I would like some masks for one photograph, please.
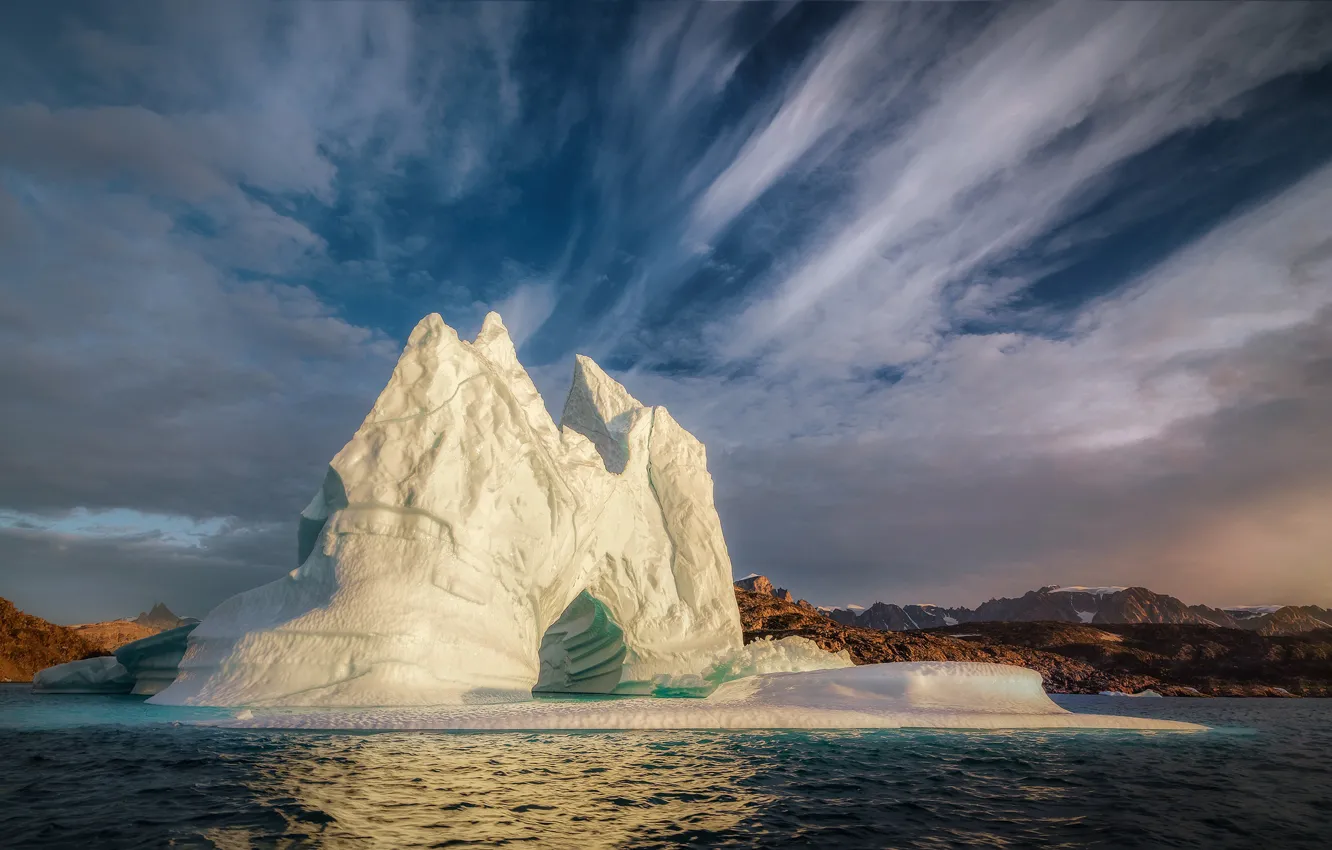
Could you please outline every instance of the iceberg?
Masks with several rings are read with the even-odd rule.
[[[100,656],[52,666],[37,672],[33,678],[32,688],[35,693],[50,694],[126,694],[134,687],[134,675],[112,656]]]
[[[586,356],[576,358],[573,381],[557,427],[524,367],[498,314],[488,314],[475,341],[466,342],[435,313],[416,325],[387,385],[355,435],[331,461],[322,485],[299,517],[297,569],[279,580],[233,597],[212,610],[192,634],[173,683],[149,700],[156,704],[366,706],[478,703],[529,700],[533,691],[645,695],[714,686],[720,670],[817,669],[851,662],[790,641],[761,655],[745,654],[731,580],[731,564],[714,504],[705,448],[661,407],[644,406]]]
[[[704,446],[661,408],[643,405],[587,357],[579,356],[558,426],[550,416],[497,313],[490,313],[470,343],[432,313],[414,328],[386,386],[356,432],[334,459],[298,522],[297,567],[284,577],[221,602],[196,627],[135,651],[141,692],[157,691],[150,704],[245,707],[223,725],[323,728],[544,729],[809,728],[935,727],[946,728],[1197,728],[1165,721],[1071,714],[1045,696],[1038,672],[1002,665],[934,662],[853,666],[847,652],[832,653],[797,635],[745,644]]]
[[[122,645],[110,656],[101,656],[67,663],[39,671],[33,678],[33,692],[39,693],[126,694],[148,695],[157,693],[171,684],[176,677],[179,663],[186,649],[188,636],[197,624],[188,624]]]
[[[113,657],[134,676],[134,684],[129,693],[141,695],[155,694],[172,684],[177,674],[179,664],[186,650],[188,637],[198,625],[192,623],[163,631],[124,645],[115,650]]]

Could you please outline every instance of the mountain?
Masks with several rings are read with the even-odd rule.
[[[928,630],[889,631],[844,624],[833,619],[832,614],[804,608],[767,595],[735,588],[746,641],[794,636],[806,637],[828,651],[847,650],[855,664],[901,661],[982,661],[1020,665],[1040,672],[1049,693],[1140,692],[1149,688],[1167,696],[1332,696],[1332,628],[1281,637],[1194,623],[1174,624],[1139,623],[1095,625],[1063,621],[975,622]]]
[[[47,667],[106,654],[97,646],[70,628],[57,625],[19,610],[8,599],[0,598],[0,681],[30,681],[34,673]]]
[[[828,612],[833,619],[847,625],[895,631],[904,631],[942,627],[957,624],[972,613],[966,609],[947,609],[932,605],[912,604],[904,606],[878,602],[859,613],[841,609],[834,609]]]
[[[734,582],[735,586],[740,587],[748,591],[763,594],[770,595],[788,602],[795,602],[794,598],[790,592],[784,588],[776,588],[767,577],[755,574],[751,574]]]
[[[1225,610],[1237,622],[1236,627],[1266,635],[1283,635],[1298,634],[1319,629],[1332,628],[1332,611],[1316,606],[1252,606]]]
[[[1091,624],[1155,623],[1205,625],[1254,631],[1267,635],[1290,635],[1332,626],[1332,611],[1315,606],[1255,606],[1221,609],[1200,605],[1188,605],[1175,597],[1140,587],[1051,586],[1025,593],[1022,597],[990,599],[974,610],[966,608],[942,608],[931,605],[899,605],[879,602],[858,612],[847,609],[830,609],[827,615],[841,624],[898,631],[941,627],[972,622],[1033,622],[1046,621]]]
[[[1052,586],[1029,592],[1018,599],[993,599],[979,606],[970,619],[974,621],[1029,621],[1048,620],[1096,624],[1103,623],[1188,623],[1206,625],[1216,625],[1175,597],[1156,593],[1141,587],[1066,587]]]
[[[155,629],[159,631],[175,628],[198,620],[177,617],[164,603],[158,602],[147,612],[140,613],[132,622],[139,625]]]
[[[74,625],[67,627],[108,655],[113,652],[122,645],[154,635],[164,630],[155,626],[144,625],[129,619]]]
[[[903,611],[918,628],[925,629],[955,625],[964,620],[972,613],[969,609],[961,609],[945,608],[929,604],[911,604],[903,607]]]

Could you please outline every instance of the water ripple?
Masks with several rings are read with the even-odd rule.
[[[951,848],[956,847],[1253,847],[1276,839],[1285,847],[1324,847],[1323,813],[1332,794],[1332,700],[1161,700],[1119,708],[1109,699],[1078,710],[1154,712],[1163,717],[1251,729],[1249,734],[1160,735],[1110,732],[945,733],[913,732],[331,733],[227,730],[139,723],[18,728],[15,711],[38,709],[20,689],[0,687],[0,753],[0,843],[5,847],[490,847],[514,845],[561,848],[710,846],[725,847]]]

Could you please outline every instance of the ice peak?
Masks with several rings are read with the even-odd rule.
[[[490,311],[485,316],[480,330],[475,340],[474,345],[484,344],[500,336],[508,337],[508,331],[502,320],[501,316],[495,311]]]
[[[418,322],[409,336],[407,344],[408,348],[419,347],[441,339],[457,340],[457,334],[455,330],[445,323],[441,315],[437,313],[430,313]]]
[[[589,357],[580,354],[575,356],[574,374],[569,399],[581,394],[591,402],[604,421],[608,422],[626,412],[645,406],[631,395],[625,387],[609,375]]]
[[[485,356],[511,380],[516,380],[525,386],[531,382],[518,359],[516,348],[499,314],[492,310],[485,317],[481,328],[472,344],[473,348]]]
[[[382,705],[436,704],[527,696],[535,684],[553,692],[651,693],[665,678],[693,682],[743,648],[739,611],[728,581],[731,571],[702,446],[661,409],[646,408],[588,358],[578,358],[564,416],[568,432],[557,431],[498,314],[491,313],[473,341],[464,341],[434,313],[419,323],[369,415],[331,462],[329,475],[298,523],[298,568],[283,578],[229,599],[195,633],[178,682],[154,698],[158,703]],[[632,448],[633,471],[623,475]]]
[[[626,440],[632,412],[645,407],[617,381],[612,378],[591,359],[583,355],[576,355],[572,384],[563,409],[560,424],[588,438],[596,448],[609,470],[618,473],[624,471],[628,455]]]

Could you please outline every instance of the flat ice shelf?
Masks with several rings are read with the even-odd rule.
[[[1038,672],[1004,665],[956,662],[907,662],[808,672],[765,674],[727,682],[705,699],[620,698],[523,700],[518,702],[417,707],[308,710],[257,709],[241,712],[235,719],[204,721],[207,725],[242,728],[476,730],[829,729],[910,728],[957,729],[1102,729],[1203,731],[1203,726],[1160,719],[1071,713],[1055,704],[1042,690]]]

